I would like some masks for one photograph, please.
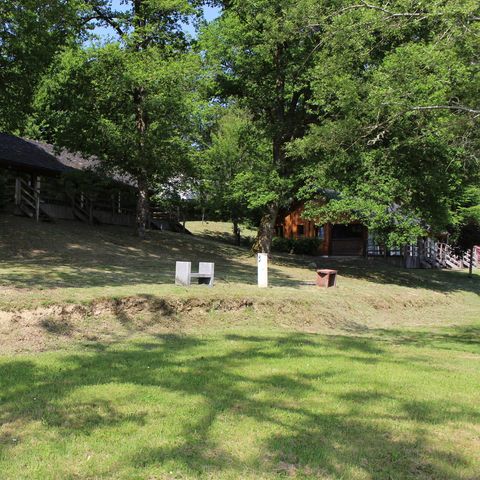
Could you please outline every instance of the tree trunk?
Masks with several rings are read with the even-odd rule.
[[[235,245],[240,246],[241,244],[241,237],[239,225],[237,219],[233,219],[233,230],[235,241]]]
[[[272,110],[273,126],[275,130],[272,140],[273,167],[279,174],[281,178],[286,178],[288,174],[286,170],[286,165],[285,146],[292,137],[287,133],[290,129],[286,120],[285,101],[286,56],[286,45],[280,41],[276,46],[274,55],[275,71],[275,101]],[[264,214],[261,219],[257,237],[252,248],[253,252],[271,254],[271,248],[279,206],[285,194],[280,192],[279,198],[268,205]],[[294,111],[291,112],[292,121],[294,118]]]
[[[273,203],[268,206],[268,210],[263,216],[261,220],[258,232],[257,237],[253,246],[253,251],[257,253],[264,253],[271,254],[271,246],[274,233],[275,225],[276,220],[279,208],[277,203]]]
[[[470,254],[469,269],[469,277],[473,277],[473,270],[474,252],[474,248],[473,246],[470,250]]]
[[[137,233],[140,238],[145,238],[145,234],[149,213],[148,183],[143,177],[138,180],[138,191],[137,208],[136,217],[137,229]]]

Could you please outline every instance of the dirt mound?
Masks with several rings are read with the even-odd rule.
[[[64,348],[73,342],[105,342],[121,340],[133,335],[166,332],[187,332],[197,328],[209,327],[225,323],[234,323],[250,318],[252,313],[261,315],[269,311],[278,312],[278,307],[267,301],[257,303],[247,298],[230,299],[174,298],[159,298],[145,295],[110,299],[99,299],[89,304],[75,304],[57,305],[13,312],[0,311],[0,354],[27,351],[39,351]]]
[[[218,329],[249,325],[278,327],[285,329],[312,333],[330,331],[354,331],[358,333],[368,329],[369,319],[372,315],[390,315],[393,303],[400,309],[417,312],[432,305],[421,296],[408,298],[365,298],[366,302],[349,302],[338,300],[334,305],[315,300],[284,298],[259,298],[191,297],[187,298],[171,297],[163,298],[151,295],[137,295],[128,297],[99,299],[87,304],[64,304],[14,312],[0,312],[0,354],[25,351],[38,351],[68,348],[73,343],[109,342],[118,341],[134,336],[167,333],[187,334],[205,329]],[[437,306],[444,303],[436,299]]]

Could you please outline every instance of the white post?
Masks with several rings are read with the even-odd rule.
[[[268,288],[268,254],[264,253],[260,253],[257,255],[258,275],[258,287],[263,288]]]

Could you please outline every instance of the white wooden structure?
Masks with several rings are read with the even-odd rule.
[[[454,248],[447,244],[428,239],[415,245],[409,245],[405,247],[405,257],[407,269],[410,263],[413,268],[443,268],[456,269],[469,268],[471,258],[471,252],[469,251],[462,253],[456,252]],[[478,257],[478,248],[473,248],[472,268],[478,268],[480,265],[480,260]]]
[[[263,288],[268,288],[268,254],[264,253],[259,253],[257,256],[258,279],[258,287]]]

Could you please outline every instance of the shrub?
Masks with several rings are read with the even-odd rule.
[[[295,240],[282,237],[274,237],[272,241],[272,250],[275,251],[279,252],[292,253],[293,251],[293,245],[294,241]]]
[[[317,238],[301,238],[303,239],[294,240],[293,247],[293,253],[297,254],[314,255],[318,255],[320,246],[322,242]]]
[[[315,238],[309,238],[293,239],[278,237],[274,237],[272,244],[272,248],[274,251],[291,253],[307,255],[313,255],[315,256],[319,254],[319,250],[322,243],[321,239]]]

